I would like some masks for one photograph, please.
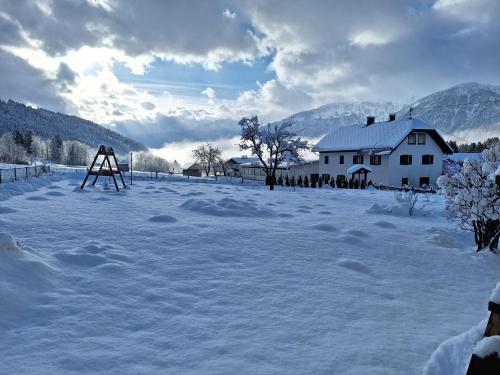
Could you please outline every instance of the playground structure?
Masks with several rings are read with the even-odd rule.
[[[90,175],[95,177],[92,183],[94,187],[96,183],[99,176],[112,177],[116,190],[116,191],[120,191],[115,175],[119,175],[124,188],[126,188],[125,182],[114,152],[112,147],[106,147],[103,145],[101,145],[98,150],[86,175],[81,185],[81,189],[83,189]],[[98,170],[95,170],[94,168],[100,156],[103,157]],[[111,159],[115,165],[112,165]]]

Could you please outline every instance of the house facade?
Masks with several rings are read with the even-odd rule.
[[[443,156],[454,153],[440,134],[434,127],[418,118],[405,118],[397,120],[392,114],[387,122],[375,122],[375,118],[370,116],[365,124],[358,124],[333,130],[320,140],[312,150],[319,153],[319,174],[324,177],[345,180],[350,179],[390,186],[400,186],[405,185],[419,187],[435,185],[438,178],[443,172]]]
[[[227,170],[228,175],[233,176],[241,176],[241,167],[242,165],[246,165],[254,163],[259,163],[259,159],[256,157],[240,156],[242,157],[233,157],[227,160],[226,163],[228,167],[228,172]]]

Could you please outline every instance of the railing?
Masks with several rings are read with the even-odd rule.
[[[38,177],[42,174],[50,172],[50,166],[38,165],[40,166],[34,165],[36,166],[17,167],[9,168],[0,168],[0,183],[13,182],[20,180],[25,180],[34,177]]]

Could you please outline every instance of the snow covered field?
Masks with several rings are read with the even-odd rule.
[[[127,374],[419,374],[440,343],[477,325],[487,314],[487,301],[498,279],[499,259],[488,252],[476,254],[470,235],[457,232],[445,221],[442,196],[432,195],[414,217],[382,213],[394,197],[391,192],[320,189],[283,189],[272,192],[261,186],[200,184],[172,181],[137,181],[132,189],[116,193],[93,189],[79,190],[80,175],[56,175],[33,180],[34,187],[27,183],[0,185],[0,279],[1,374],[80,373]]]

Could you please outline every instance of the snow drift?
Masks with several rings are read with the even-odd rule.
[[[17,240],[7,233],[0,233],[0,327],[9,324],[20,316],[29,312],[31,308],[35,305],[42,292],[50,286],[53,275],[55,269],[50,265],[48,261],[38,254],[35,250],[25,246],[21,246]]]

